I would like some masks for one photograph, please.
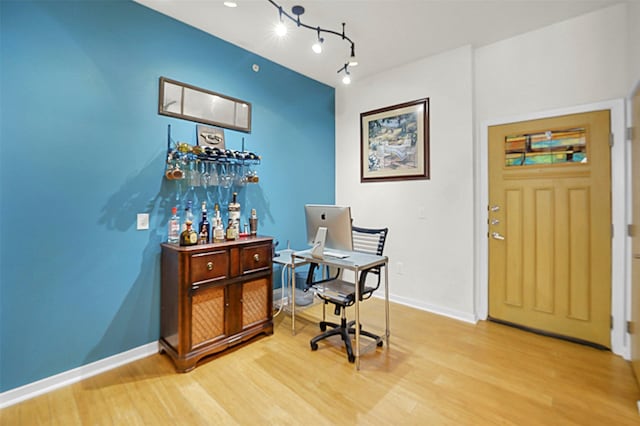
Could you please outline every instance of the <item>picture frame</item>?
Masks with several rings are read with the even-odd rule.
[[[425,180],[430,178],[429,167],[430,162],[429,153],[429,97],[361,113],[360,118],[361,142],[360,151],[361,165],[361,182],[369,182],[403,180]]]
[[[225,151],[225,144],[224,129],[216,127],[207,126],[203,125],[197,125],[196,129],[197,131],[197,145],[204,147],[218,148]]]

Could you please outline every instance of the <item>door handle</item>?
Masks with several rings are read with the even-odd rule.
[[[491,235],[491,237],[497,240],[505,240],[505,237],[499,233],[497,232],[492,232]]]

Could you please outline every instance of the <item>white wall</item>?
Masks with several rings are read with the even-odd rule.
[[[485,120],[606,100],[625,97],[630,89],[628,52],[627,5],[620,4],[477,49],[475,53],[475,64],[476,122],[481,123]]]
[[[628,54],[630,65],[630,79],[629,86],[631,87],[638,82],[640,82],[640,2],[635,2],[628,5],[628,48],[629,46]]]
[[[465,320],[473,320],[475,315],[474,296],[481,274],[479,248],[484,240],[473,236],[485,227],[481,222],[487,199],[482,199],[474,170],[480,169],[479,129],[482,122],[625,97],[629,93],[632,83],[640,78],[640,4],[620,4],[480,48],[464,47],[397,68],[336,90],[336,203],[351,205],[355,223],[362,226],[390,226],[390,234],[386,252],[390,259],[390,292],[393,300]],[[359,113],[415,99],[430,97],[431,153],[431,180],[360,184],[359,156],[360,152]],[[426,210],[426,219],[419,218],[421,209]]]
[[[390,259],[390,292],[393,300],[469,321],[473,320],[473,174],[472,51],[470,47],[464,47],[406,65],[358,82],[336,91],[336,203],[351,206],[355,224],[369,227],[386,226],[390,228],[388,241],[385,251]],[[360,113],[417,99],[430,97],[430,128],[431,180],[373,183],[360,183]],[[419,218],[421,210],[427,213],[424,218]]]

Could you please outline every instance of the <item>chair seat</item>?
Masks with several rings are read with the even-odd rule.
[[[314,285],[313,288],[317,296],[326,301],[343,306],[348,306],[352,305],[355,299],[355,285],[350,282],[338,279],[336,279],[325,283]],[[365,286],[363,293],[365,295],[370,293],[376,289],[372,287]]]

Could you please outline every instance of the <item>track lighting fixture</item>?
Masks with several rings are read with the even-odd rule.
[[[323,33],[336,35],[350,44],[350,54],[348,60],[338,73],[344,71],[345,75],[343,79],[343,83],[350,84],[350,74],[347,68],[349,66],[353,67],[359,64],[355,55],[355,44],[345,33],[345,23],[342,23],[342,32],[339,32],[319,27],[313,27],[302,22],[300,17],[305,11],[304,7],[299,5],[293,6],[290,14],[283,10],[282,6],[278,5],[274,0],[268,0],[272,5],[278,9],[279,17],[279,22],[276,28],[276,34],[281,37],[285,35],[287,31],[283,20],[283,16],[294,22],[296,26],[316,31],[317,33],[317,40],[312,46],[313,51],[318,54],[322,52],[324,39],[321,35]]]

